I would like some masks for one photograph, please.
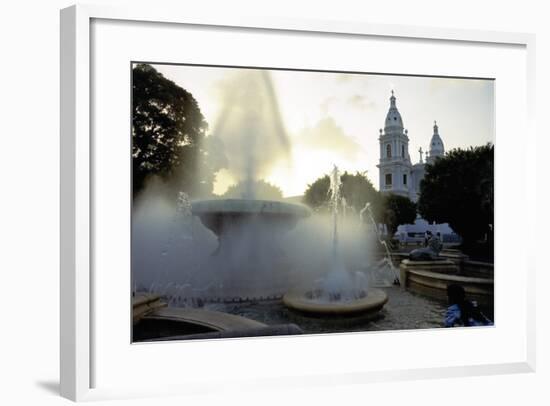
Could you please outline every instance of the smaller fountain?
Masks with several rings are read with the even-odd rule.
[[[339,170],[335,165],[330,175],[330,186],[329,190],[332,215],[332,239],[331,268],[324,279],[316,281],[311,289],[299,289],[284,294],[283,301],[287,307],[309,314],[326,315],[348,315],[352,314],[373,315],[379,312],[387,301],[387,294],[379,289],[369,288],[368,277],[362,272],[349,272],[346,268],[339,249],[338,223],[339,207],[341,203],[341,183]]]

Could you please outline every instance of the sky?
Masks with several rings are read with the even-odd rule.
[[[217,174],[213,193],[220,194],[242,177],[245,170],[252,170],[260,177],[281,188],[285,197],[302,195],[309,184],[330,171],[335,164],[342,171],[365,172],[378,190],[379,129],[383,128],[392,89],[395,93],[398,108],[409,137],[409,153],[414,164],[419,160],[419,147],[427,151],[433,131],[433,124],[436,119],[446,151],[459,147],[464,148],[494,142],[494,81],[488,80],[339,73],[248,69],[175,65],[153,65],[157,70],[193,95],[209,125],[209,134],[222,140],[229,166]],[[254,157],[252,166],[246,164],[250,157]]]

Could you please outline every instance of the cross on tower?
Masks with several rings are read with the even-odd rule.
[[[421,147],[420,147],[418,151],[420,155],[420,163],[423,163],[423,151]]]

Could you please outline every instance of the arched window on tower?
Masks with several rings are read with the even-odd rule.
[[[403,144],[401,147],[401,152],[402,152],[401,156],[404,157],[405,157],[405,147]]]
[[[386,146],[386,156],[387,158],[391,158],[392,155],[391,150],[391,146],[392,145],[388,144]]]

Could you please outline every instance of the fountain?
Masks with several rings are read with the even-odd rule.
[[[284,295],[283,302],[287,307],[304,313],[320,315],[345,315],[358,314],[371,316],[379,312],[387,301],[387,296],[385,292],[379,289],[369,288],[367,275],[360,272],[350,273],[346,268],[340,254],[338,231],[338,212],[341,201],[341,183],[339,170],[335,165],[330,175],[330,201],[332,213],[332,255],[331,268],[325,278],[315,282],[313,288],[303,288],[290,291]]]
[[[290,142],[281,117],[270,73],[264,70],[240,70],[228,75],[220,84],[219,90],[223,105],[212,131],[208,153],[224,164],[225,173],[236,185],[242,186],[242,195],[237,198],[223,198],[209,197],[205,200],[193,200],[190,207],[193,240],[172,248],[170,262],[170,277],[167,271],[158,278],[162,281],[178,281],[182,296],[191,301],[191,306],[198,300],[199,304],[208,303],[246,302],[256,300],[280,298],[289,288],[289,272],[292,267],[282,247],[283,236],[294,227],[299,220],[310,215],[309,209],[304,206],[271,199],[267,200],[257,186],[259,181],[267,179],[275,163],[282,166],[289,165],[290,153]]]

